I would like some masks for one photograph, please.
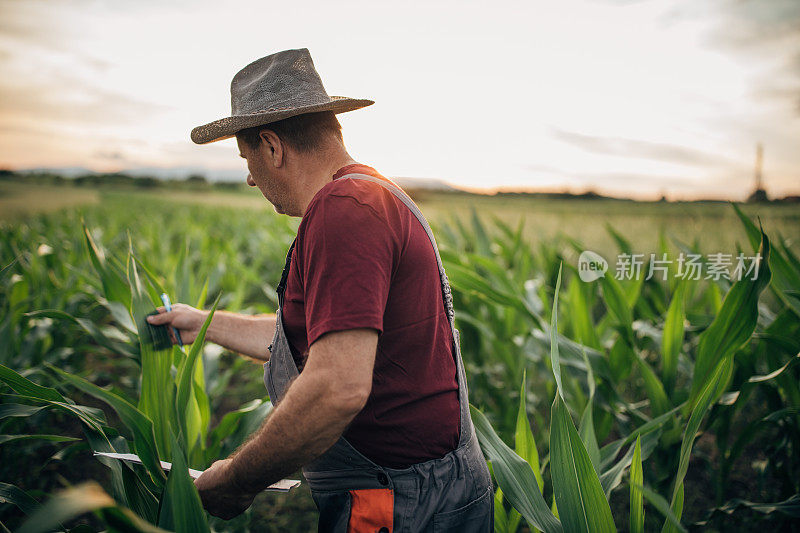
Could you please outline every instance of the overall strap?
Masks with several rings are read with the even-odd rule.
[[[291,256],[296,243],[296,237],[292,242],[288,251],[287,254],[284,266],[279,284],[276,290],[278,296],[279,302],[279,307],[282,308],[283,304],[284,298],[291,261]]]
[[[436,241],[430,226],[419,208],[409,196],[398,186],[389,180],[375,177],[370,175],[354,173],[345,175],[338,179],[352,179],[368,181],[378,184],[387,189],[392,193],[411,210],[422,226],[426,233],[433,247],[438,267],[445,310],[455,337],[454,312],[453,303],[451,291],[448,279],[441,259]]]
[[[419,208],[407,194],[398,186],[389,180],[363,174],[354,173],[343,176],[339,179],[351,179],[369,181],[377,184],[389,191],[410,209],[424,229],[433,247],[439,271],[444,306],[451,328],[459,391],[460,420],[459,437],[459,448],[466,444],[474,430],[471,423],[468,395],[468,390],[465,369],[461,355],[459,334],[455,326],[453,302],[449,282],[439,252],[437,244],[430,226]]]

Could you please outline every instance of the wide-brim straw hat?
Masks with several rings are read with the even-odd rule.
[[[362,108],[374,104],[372,100],[327,95],[307,48],[279,52],[262,58],[250,64],[237,73],[231,82],[231,116],[223,118],[195,128],[191,131],[191,139],[198,144],[204,144],[233,137],[237,132],[252,127],[264,125],[301,114],[326,111],[331,111],[337,114]]]

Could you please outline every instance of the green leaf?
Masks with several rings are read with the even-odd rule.
[[[725,296],[720,310],[709,327],[700,335],[694,369],[689,405],[694,406],[698,397],[720,362],[732,358],[735,351],[748,341],[755,329],[758,318],[758,302],[760,294],[770,281],[769,258],[770,250],[768,237],[762,231],[759,252],[762,258],[757,279],[745,278],[736,282]]]
[[[673,503],[667,507],[667,513],[661,512],[667,518],[662,529],[662,533],[670,533],[685,532],[686,530],[680,523],[679,518],[682,514],[684,502],[684,485],[681,483],[677,492],[673,498]],[[652,502],[654,500],[647,498]],[[647,491],[643,491],[647,495]]]
[[[663,497],[656,493],[646,486],[638,486],[644,496],[661,515],[665,517],[671,530],[682,533],[687,533],[687,529],[682,525],[676,516],[671,510],[669,505]],[[681,495],[680,507],[682,510],[682,493]]]
[[[552,406],[550,446],[550,468],[555,499],[565,530],[572,532],[616,531],[609,504],[603,491],[598,475],[580,438],[563,400],[557,394]]]
[[[47,408],[47,406],[34,406],[22,404],[6,403],[0,405],[0,420],[9,417],[26,417],[31,416]]]
[[[668,309],[664,324],[662,338],[662,377],[665,391],[672,391],[675,381],[679,355],[683,343],[685,315],[684,308],[684,302],[687,284],[685,280],[680,279],[677,285]]]
[[[30,396],[46,400],[61,402],[66,400],[56,389],[48,387],[41,386],[25,378],[13,370],[1,364],[0,365],[0,379],[20,395]]]
[[[571,319],[570,324],[573,329],[575,340],[580,343],[596,349],[601,347],[592,319],[592,314],[590,309],[586,292],[593,289],[594,285],[591,284],[579,283],[579,278],[573,276],[572,280],[567,289],[567,296],[571,313],[570,312]],[[577,272],[573,267],[573,271]]]
[[[558,301],[561,278],[561,264],[560,262],[553,300],[553,306],[551,315],[550,330],[550,342],[551,364],[557,386],[557,395],[563,399],[563,388],[561,378],[557,322],[558,308]]]
[[[550,451],[550,467],[555,500],[566,531],[616,531],[609,504],[604,493],[596,470],[570,416],[561,391],[561,382],[557,335],[557,308],[561,276],[561,265],[559,267],[554,296],[550,330],[551,340],[551,362],[559,391],[554,400],[551,412]]]
[[[485,301],[498,304],[505,306],[514,308],[524,313],[538,323],[539,317],[528,308],[526,304],[526,300],[521,296],[517,296],[501,289],[495,287],[469,268],[453,263],[447,264],[447,274],[452,286],[458,290],[472,293],[477,297]]]
[[[641,485],[643,485],[643,476],[641,452],[641,440],[638,436],[635,445],[633,458],[630,471],[630,529],[631,533],[642,533],[644,529],[644,512]]]
[[[226,451],[232,452],[237,447],[261,424],[273,406],[270,402],[257,399],[242,406],[237,410],[226,413],[216,427],[210,433],[210,444],[207,450],[208,457],[215,458],[229,455]],[[223,440],[227,446],[223,450]]]
[[[43,434],[24,434],[18,435],[0,434],[0,444],[1,444],[23,440],[42,440],[54,442],[67,442],[78,441],[81,439],[59,435]]]
[[[672,510],[677,518],[681,517],[683,501],[683,481],[687,472],[693,444],[703,419],[711,406],[719,385],[725,375],[729,373],[732,362],[729,358],[719,363],[712,376],[703,389],[689,419],[683,438],[680,451],[678,468],[675,479],[671,505]],[[668,530],[668,522],[663,526]]]
[[[103,401],[113,408],[122,421],[133,434],[135,448],[143,463],[154,480],[163,480],[165,476],[159,462],[159,457],[155,443],[152,421],[144,414],[124,399],[91,383],[80,377],[63,371],[53,366],[48,366],[66,381],[86,393]]]
[[[593,398],[591,396],[584,409],[579,426],[579,436],[585,447],[594,469],[598,472],[600,471],[600,453],[593,422]]]
[[[797,297],[797,290],[800,285],[800,265],[792,255],[788,247],[777,246],[775,250],[771,250],[771,256],[768,261],[769,267],[773,274],[771,286],[775,294],[794,312],[796,316],[800,317],[800,301]],[[745,227],[749,239],[753,248],[759,245],[760,230],[741,210],[736,204],[732,204],[733,208]]]
[[[711,509],[708,513],[706,520],[694,524],[701,527],[707,526],[710,519],[715,513],[723,513],[731,515],[740,508],[744,507],[765,515],[775,513],[779,513],[794,518],[800,518],[800,494],[794,494],[785,500],[774,503],[768,503],[756,502],[740,499],[732,499],[725,503],[725,505]]]
[[[610,499],[611,493],[621,482],[626,469],[632,464],[635,447],[635,445],[631,445],[625,454],[615,463],[602,472],[600,478],[603,489],[607,499]],[[644,461],[655,450],[662,432],[660,428],[637,436],[641,436],[641,457]]]
[[[77,325],[87,333],[100,345],[106,348],[113,353],[125,352],[126,347],[120,341],[110,338],[92,321],[84,318],[77,318],[63,311],[49,309],[26,313],[25,316],[29,318],[51,318],[61,320],[65,320]]]
[[[166,485],[159,515],[158,526],[181,533],[201,533],[210,531],[206,515],[201,502],[199,494],[189,473],[185,452],[173,434],[172,437],[172,447],[173,451],[172,466]]]
[[[116,510],[111,514],[101,513],[104,518],[116,517],[115,525],[120,528],[115,531],[151,533],[168,533],[163,530],[155,527],[133,514],[130,510],[119,507],[115,501],[95,482],[88,482],[81,485],[69,488],[61,492],[51,499],[28,519],[17,532],[20,533],[45,533],[51,531],[61,524],[88,512],[109,509]]]
[[[119,269],[114,267],[113,264],[107,261],[101,248],[97,246],[85,224],[84,223],[83,229],[88,250],[91,261],[96,271],[100,277],[106,299],[112,302],[117,302],[128,305],[130,300],[130,288],[124,277],[124,273]]]
[[[39,502],[25,491],[11,484],[0,482],[0,504],[7,503],[14,505],[27,515],[30,515],[40,508]]]
[[[544,482],[541,474],[537,448],[527,415],[526,400],[526,380],[524,372],[520,393],[520,400],[516,423],[515,440],[515,452],[529,464],[534,472],[540,491],[542,491]]]
[[[497,435],[484,415],[475,406],[470,406],[471,415],[483,452],[491,462],[495,477],[506,498],[522,515],[530,525],[548,533],[562,531],[561,523],[557,520],[546,504],[539,489],[537,480],[530,465],[506,445]]]
[[[636,361],[643,378],[646,392],[650,400],[651,411],[653,416],[658,416],[669,410],[671,406],[663,386],[661,382],[656,375],[648,363],[644,360],[640,354],[636,354]]]
[[[170,456],[170,429],[177,426],[173,409],[175,390],[175,385],[171,374],[172,362],[170,350],[156,351],[149,340],[148,327],[146,316],[156,308],[153,301],[147,292],[139,275],[137,265],[131,249],[129,256],[129,281],[131,288],[131,315],[138,329],[142,369],[141,391],[138,405],[138,409],[152,421],[159,457],[166,457]]]
[[[612,276],[604,276],[600,279],[603,292],[603,296],[609,312],[618,324],[630,329],[632,322],[632,309],[628,304],[626,297],[618,281]]]
[[[667,422],[672,419],[673,415],[683,408],[685,404],[682,404],[638,427],[633,431],[628,433],[626,437],[616,440],[603,446],[601,450],[601,459],[602,469],[605,470],[614,460],[622,448],[635,440],[639,434],[643,436],[655,430]]]
[[[210,325],[220,298],[218,295],[204,323],[187,356],[182,362],[178,371],[177,383],[176,418],[179,422],[181,431],[184,436],[185,448],[191,450],[197,439],[204,443],[205,432],[201,430],[201,421],[200,408],[194,393],[194,381],[196,365],[200,354],[207,330]],[[194,429],[190,424],[194,419]]]
[[[494,508],[494,533],[509,533],[508,516],[503,505],[502,489],[498,488],[495,493]]]

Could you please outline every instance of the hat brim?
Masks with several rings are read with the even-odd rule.
[[[256,113],[226,117],[204,125],[196,127],[191,131],[191,140],[197,144],[205,144],[233,137],[237,132],[249,128],[264,125],[301,114],[326,111],[332,111],[336,114],[351,111],[372,105],[375,101],[364,99],[356,99],[338,96],[331,96],[330,101],[312,105],[287,109],[277,109]]]

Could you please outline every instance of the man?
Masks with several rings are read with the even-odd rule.
[[[192,140],[201,144],[234,136],[250,171],[246,181],[260,190],[280,214],[303,217],[278,286],[279,306],[277,314],[252,317],[218,311],[208,331],[208,340],[265,361],[265,383],[276,408],[256,433],[229,458],[216,462],[195,482],[207,511],[223,518],[235,517],[249,506],[258,492],[301,467],[320,512],[320,531],[485,531],[493,529],[493,499],[490,478],[469,417],[466,384],[448,285],[429,226],[413,202],[401,190],[370,167],[356,163],[346,151],[335,114],[371,105],[373,101],[327,96],[307,49],[283,51],[258,60],[241,70],[232,81],[232,116],[193,129]],[[207,313],[178,304],[173,311],[151,318],[152,323],[176,326],[186,343],[194,340]]]

